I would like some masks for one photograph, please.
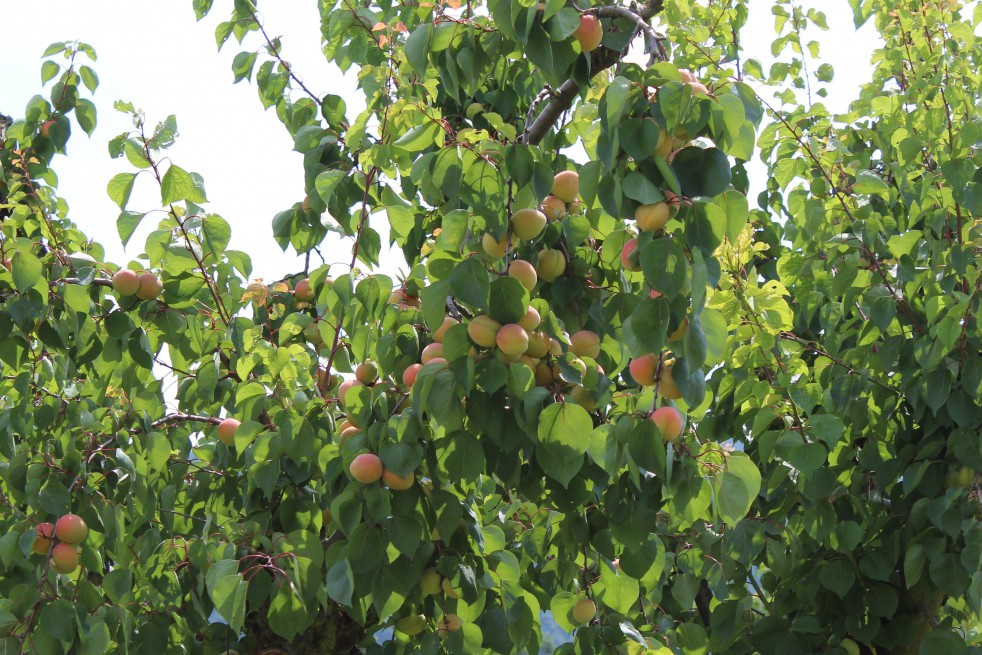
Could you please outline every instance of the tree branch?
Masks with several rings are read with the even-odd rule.
[[[577,83],[570,79],[561,85],[523,136],[523,143],[536,146],[556,123],[561,115],[570,108],[581,89]],[[626,18],[634,22],[638,32],[644,32],[649,41],[649,50],[654,44],[655,50],[660,58],[665,58],[665,53],[660,44],[662,39],[647,22],[663,9],[663,0],[646,0],[636,11],[620,6],[609,6],[590,9],[583,13],[604,17],[617,17]],[[592,53],[591,68],[595,75],[611,67],[623,59],[626,53],[605,48]]]

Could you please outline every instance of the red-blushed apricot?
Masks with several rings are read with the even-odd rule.
[[[73,572],[78,568],[80,561],[80,549],[75,545],[64,542],[55,545],[51,550],[50,563],[56,572],[63,574],[69,574]]]
[[[421,592],[425,595],[435,595],[441,592],[441,587],[442,577],[435,567],[430,567],[423,571],[419,583]]]
[[[228,446],[234,445],[234,440],[237,430],[241,423],[239,420],[230,417],[223,420],[219,424],[217,430],[217,436],[220,442]]]
[[[528,334],[521,325],[512,323],[502,326],[496,335],[496,344],[500,351],[510,357],[517,357],[523,354],[527,351],[529,341]]]
[[[663,296],[663,293],[657,290],[653,289],[652,288],[649,292],[649,298],[654,299],[656,299]]]
[[[444,639],[449,633],[459,631],[462,627],[462,621],[458,615],[454,614],[445,614],[438,624],[438,633]]]
[[[576,200],[578,193],[578,173],[574,171],[566,171],[558,172],[554,177],[551,194],[568,204]]]
[[[112,280],[113,288],[122,295],[126,296],[130,296],[135,294],[139,288],[140,284],[139,274],[133,270],[127,269],[121,269],[113,275]]]
[[[536,267],[537,276],[542,279],[548,282],[553,282],[565,272],[566,268],[566,260],[564,255],[560,250],[548,248],[545,248],[538,253],[538,264]]]
[[[644,231],[656,231],[662,229],[671,217],[671,212],[667,203],[663,201],[655,203],[638,206],[635,212],[635,219],[639,230]]]
[[[544,357],[549,353],[550,339],[547,335],[542,332],[531,332],[529,335],[529,344],[525,354],[536,359]]]
[[[632,253],[637,249],[637,238],[631,238],[623,246],[621,254],[621,263],[625,270],[632,271],[636,271],[640,270],[640,264],[636,262],[632,263],[631,258]]]
[[[658,368],[659,358],[653,354],[647,354],[631,360],[629,367],[631,377],[641,386],[653,386],[655,383],[655,376]]]
[[[365,361],[357,366],[355,372],[356,379],[364,385],[372,385],[378,378],[378,367],[373,361]]]
[[[422,351],[420,358],[421,363],[425,364],[430,362],[434,358],[443,358],[443,343],[436,342],[427,345]]]
[[[384,470],[382,463],[379,457],[372,453],[362,453],[354,458],[349,467],[349,471],[353,479],[364,484],[371,484],[377,482],[382,478]]]
[[[540,361],[525,354],[522,354],[514,364],[519,364],[528,367],[530,371],[534,374],[536,367]]]
[[[538,311],[534,307],[530,306],[527,311],[524,317],[517,323],[528,332],[536,329],[541,324],[541,317]]]
[[[579,624],[585,624],[590,622],[596,617],[597,607],[593,600],[584,598],[576,603],[573,608],[571,614],[575,622]]]
[[[517,279],[527,290],[532,291],[536,284],[538,276],[534,266],[526,260],[515,259],[508,265],[508,276]]]
[[[384,470],[382,476],[382,481],[385,486],[393,490],[407,490],[411,488],[415,480],[415,473],[412,471],[405,476],[400,476],[389,470]]]
[[[340,385],[338,391],[338,400],[343,407],[346,403],[346,397],[349,391],[355,387],[364,386],[363,383],[356,379],[346,379]]]
[[[666,203],[669,207],[673,216],[677,214],[679,209],[681,205],[680,199],[678,195],[671,191],[665,191],[664,194]]]
[[[489,233],[485,233],[482,237],[482,248],[488,256],[496,258],[504,257],[508,251],[514,249],[517,244],[517,239],[513,234],[509,245],[503,234],[500,239]]]
[[[340,431],[339,436],[339,442],[345,441],[347,439],[360,433],[361,429],[355,426],[350,426]]]
[[[602,24],[596,16],[590,15],[583,15],[580,19],[580,23],[574,33],[574,36],[580,45],[582,52],[587,53],[596,49],[600,44],[603,38],[603,29]]]
[[[484,347],[495,347],[497,334],[501,328],[501,324],[485,315],[479,315],[470,321],[467,326],[468,334],[470,338],[476,345]]]
[[[309,279],[305,278],[297,283],[294,290],[294,295],[296,300],[304,302],[312,302],[315,298],[315,294],[310,284]]]
[[[567,204],[561,199],[553,195],[547,195],[540,205],[541,210],[546,216],[548,221],[554,221],[561,220],[567,212]]]
[[[447,360],[443,357],[434,357],[427,362],[424,366],[447,366]]]
[[[675,407],[665,406],[657,409],[651,414],[650,419],[656,424],[662,437],[665,442],[671,442],[677,439],[681,435],[684,425],[684,421],[682,415]]]
[[[545,214],[537,209],[523,208],[512,214],[511,219],[512,231],[518,238],[527,240],[533,239],[541,234],[547,222],[547,218]]]
[[[160,294],[163,288],[161,280],[151,272],[145,272],[139,275],[139,285],[135,295],[142,300],[151,300],[157,298]]]
[[[57,122],[53,119],[46,120],[40,127],[39,130],[40,135],[45,138],[49,138],[50,130],[53,129]]]
[[[571,335],[570,340],[571,344],[570,349],[573,353],[579,357],[587,357],[594,359],[600,354],[600,337],[595,333],[588,330],[580,330]]]
[[[670,359],[665,362],[662,367],[660,377],[658,383],[658,394],[668,399],[677,400],[681,398],[682,394],[674,380],[673,375],[673,369],[674,359]]]
[[[448,330],[455,325],[459,324],[459,321],[452,317],[448,316],[444,318],[443,322],[433,333],[433,338],[435,342],[442,343],[445,335]]]
[[[703,84],[699,82],[693,82],[688,85],[690,88],[692,95],[701,96],[708,96],[709,92],[708,88]]]
[[[55,535],[55,525],[49,522],[44,522],[36,525],[36,537],[32,547],[32,552],[36,554],[45,554],[50,550],[51,542]]]
[[[404,371],[402,377],[403,384],[411,387],[415,382],[419,372],[424,365],[420,363],[416,363],[407,367]]]

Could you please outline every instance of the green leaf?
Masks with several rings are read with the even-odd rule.
[[[134,185],[136,174],[130,173],[119,173],[112,178],[107,186],[107,192],[111,200],[119,206],[121,210],[125,210],[127,204]]]
[[[731,172],[728,158],[722,151],[716,148],[687,147],[681,150],[672,161],[672,168],[677,176],[681,187],[682,194],[691,197],[703,196],[712,197],[721,193],[729,186],[731,179]]]
[[[593,427],[592,419],[587,411],[578,405],[567,403],[556,403],[547,407],[539,414],[537,434],[539,442],[539,446],[536,451],[537,460],[549,476],[566,487],[583,465],[583,456],[588,449]]]
[[[428,62],[428,54],[431,47],[433,32],[433,25],[429,23],[420,26],[412,32],[406,42],[405,50],[407,59],[409,63],[420,75],[425,75]]]
[[[269,627],[279,636],[289,640],[302,633],[309,627],[311,620],[307,611],[306,604],[295,588],[291,580],[288,579],[280,583],[270,602],[268,613]]]
[[[202,203],[207,201],[201,181],[192,174],[172,164],[164,175],[161,184],[161,203],[165,205],[186,200],[196,203]]]
[[[246,602],[246,597],[248,586],[238,571],[239,561],[226,559],[217,561],[208,569],[205,582],[207,590],[216,610],[227,623],[233,631],[238,632],[242,627],[245,618]]]
[[[25,251],[17,251],[11,262],[11,271],[14,283],[14,287],[21,292],[25,292],[34,287],[42,280],[43,265],[39,259],[29,252]]]
[[[748,513],[760,490],[761,482],[761,476],[760,472],[749,457],[743,453],[733,452],[726,457],[726,467],[719,479],[718,510],[721,519],[731,527],[735,525]]]
[[[456,298],[478,310],[487,311],[489,304],[490,283],[488,273],[479,257],[470,257],[455,266],[449,278],[452,293]]]

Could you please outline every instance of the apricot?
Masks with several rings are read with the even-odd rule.
[[[304,302],[312,302],[315,298],[315,293],[311,286],[308,278],[304,278],[297,283],[294,292],[295,299]]]
[[[219,423],[217,430],[217,436],[220,442],[228,446],[234,445],[234,440],[237,430],[241,423],[240,421],[234,418],[226,418]]]
[[[151,272],[145,272],[139,275],[139,286],[135,293],[137,297],[143,300],[151,300],[157,298],[160,294],[163,288],[161,280]]]
[[[582,52],[586,53],[595,50],[601,43],[603,36],[603,28],[599,19],[593,15],[583,15],[580,19],[580,23],[574,33],[574,36],[580,45]]]
[[[382,474],[382,481],[385,486],[393,490],[407,490],[412,487],[415,479],[415,473],[411,472],[405,476],[400,476],[389,470],[384,470]]]
[[[597,608],[595,602],[590,599],[584,598],[577,602],[574,606],[571,613],[575,622],[579,624],[585,624],[593,620],[596,616]]]
[[[586,330],[581,330],[571,335],[570,339],[571,343],[570,350],[579,357],[587,357],[594,359],[600,354],[600,338],[596,333]]]
[[[684,423],[681,413],[673,407],[665,406],[657,409],[651,414],[650,419],[656,424],[662,437],[665,442],[671,442],[677,439],[681,434],[683,429]]]
[[[658,393],[662,396],[674,400],[680,399],[682,395],[677,385],[674,380],[672,371],[674,362],[674,358],[663,364],[658,385]]]
[[[459,595],[448,578],[443,578],[441,582],[441,586],[444,593],[446,597],[453,599],[459,599]]]
[[[676,341],[682,339],[684,335],[687,330],[689,324],[687,318],[683,318],[682,322],[679,325],[671,334],[667,337],[669,341]]]
[[[446,637],[447,633],[459,631],[462,627],[462,622],[459,616],[455,614],[445,614],[438,624],[438,631],[441,637]]]
[[[342,406],[346,404],[346,396],[351,389],[358,386],[364,386],[363,383],[356,379],[349,379],[342,382],[338,390],[338,399]]]
[[[459,321],[452,317],[448,316],[444,318],[443,322],[437,330],[433,332],[433,338],[435,342],[442,343],[445,335],[448,330],[455,325],[459,324]]]
[[[485,233],[482,237],[482,248],[488,256],[496,258],[504,257],[509,249],[513,249],[517,244],[517,240],[513,234],[509,245],[504,235],[503,235],[500,240],[490,233]]]
[[[631,377],[641,386],[653,386],[655,383],[655,376],[658,368],[659,358],[653,354],[647,354],[630,361],[629,368]]]
[[[73,572],[78,568],[80,561],[79,547],[63,542],[55,545],[51,550],[50,562],[55,571],[62,574],[69,574]]]
[[[562,344],[558,340],[554,338],[550,338],[549,347],[549,354],[555,357],[560,357],[563,353]]]
[[[36,525],[36,538],[32,546],[32,552],[38,554],[46,554],[50,548],[51,542],[55,535],[55,525],[49,522],[44,522]]]
[[[572,388],[570,395],[573,401],[591,413],[596,407],[596,403],[590,391],[581,385],[577,385]]]
[[[671,216],[670,208],[666,202],[663,201],[651,204],[641,205],[635,210],[635,217],[639,231],[656,231],[662,229]]]
[[[524,328],[518,324],[508,324],[501,327],[496,336],[496,346],[507,356],[516,358],[526,352],[528,348],[529,340],[528,334]]]
[[[535,369],[535,380],[537,386],[547,386],[555,381],[556,377],[556,370],[554,366],[544,362],[540,362]]]
[[[421,354],[420,361],[424,364],[428,363],[435,358],[443,358],[443,343],[436,342],[427,345],[423,350]]]
[[[407,367],[404,371],[402,377],[403,384],[407,386],[413,386],[420,370],[424,365],[420,363],[416,363]]]
[[[382,478],[384,469],[381,461],[379,457],[372,453],[362,453],[354,458],[349,467],[349,471],[353,479],[364,484],[371,484],[377,482]]]
[[[422,591],[424,596],[433,596],[440,593],[440,583],[443,578],[437,570],[432,566],[423,572],[419,579],[419,590]]]
[[[688,85],[690,88],[692,95],[701,96],[708,96],[709,92],[708,88],[703,84],[699,82],[693,82]]]
[[[525,354],[536,359],[546,356],[549,352],[550,338],[542,332],[529,332],[529,344]]]
[[[632,271],[636,271],[640,270],[640,263],[632,263],[631,258],[632,253],[637,249],[637,238],[631,238],[623,246],[621,254],[621,263],[625,270]]]
[[[538,276],[535,267],[530,263],[524,260],[516,259],[511,262],[508,267],[508,276],[517,279],[527,290],[532,291],[536,284]]]
[[[357,366],[355,372],[356,379],[364,385],[370,385],[376,381],[378,377],[378,367],[373,361],[365,361]]]
[[[361,432],[360,428],[353,426],[349,426],[349,427],[342,429],[339,434],[339,442],[343,442],[349,438],[358,434]]]
[[[679,74],[681,82],[685,84],[691,84],[697,82],[697,79],[694,74],[689,71],[685,69],[679,69]]]
[[[501,324],[485,315],[479,315],[469,322],[467,328],[470,339],[479,346],[486,347],[494,347],[496,344],[497,334],[501,328]]]
[[[540,204],[541,210],[546,216],[548,221],[554,221],[561,220],[567,212],[567,205],[563,200],[553,195],[548,195]]]
[[[420,614],[400,618],[395,624],[395,629],[400,632],[408,636],[415,636],[421,633],[425,628],[427,624],[425,615]]]
[[[132,270],[128,269],[121,269],[113,275],[112,280],[113,288],[122,295],[128,296],[135,295],[140,286],[139,274]]]
[[[538,311],[534,307],[530,306],[527,311],[524,317],[517,323],[527,331],[535,330],[541,322],[541,317]]]
[[[555,249],[545,248],[538,253],[538,263],[536,270],[538,277],[549,282],[553,282],[565,272],[566,268],[566,260],[564,254],[560,251]]]
[[[536,209],[525,208],[519,210],[512,214],[511,221],[513,234],[522,239],[533,239],[541,234],[547,222],[547,218],[544,213]]]
[[[568,204],[576,200],[578,193],[578,173],[574,171],[566,171],[558,172],[554,177],[551,194]]]

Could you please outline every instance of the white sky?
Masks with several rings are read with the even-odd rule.
[[[92,45],[100,58],[94,65],[101,83],[93,99],[99,111],[97,129],[90,140],[75,126],[68,157],[58,157],[53,164],[60,177],[59,194],[70,203],[70,216],[84,232],[105,246],[108,260],[120,264],[136,258],[154,221],[149,216],[124,251],[115,228],[119,210],[106,194],[106,184],[115,173],[133,171],[125,158],[110,160],[106,144],[111,138],[132,128],[127,116],[112,109],[113,102],[121,98],[144,110],[151,125],[175,113],[181,137],[167,155],[183,168],[203,175],[209,200],[208,209],[223,216],[232,226],[231,248],[245,251],[253,258],[254,276],[271,280],[302,269],[302,261],[291,250],[284,254],[272,239],[271,219],[303,197],[302,158],[272,111],[264,112],[251,83],[232,85],[231,60],[241,49],[257,50],[262,44],[253,33],[241,48],[232,39],[218,56],[213,31],[227,16],[231,3],[219,1],[209,18],[196,24],[190,0],[99,0],[97,12],[94,5],[63,0],[4,1],[0,19],[7,28],[0,42],[0,112],[20,118],[28,99],[40,91],[40,55],[50,42],[79,39]],[[363,104],[351,73],[344,79],[320,54],[319,19],[314,1],[284,0],[260,3],[270,35],[284,35],[283,54],[315,94],[331,92],[346,97],[350,119]],[[821,3],[831,25],[829,32],[810,31],[805,36],[822,42],[822,60],[832,64],[837,75],[825,104],[841,112],[855,95],[858,85],[868,80],[870,53],[877,44],[869,25],[857,37],[846,0]],[[742,36],[747,55],[768,62],[773,26],[769,0],[751,0],[750,24]],[[156,208],[160,200],[155,188],[138,186],[130,209]],[[330,263],[349,260],[350,245],[323,249]],[[385,235],[385,215],[379,215],[379,231]]]

